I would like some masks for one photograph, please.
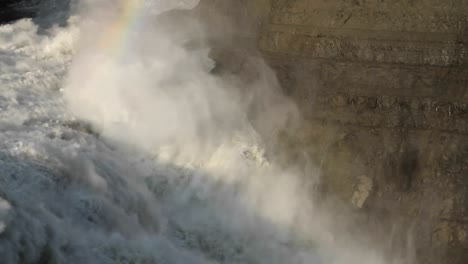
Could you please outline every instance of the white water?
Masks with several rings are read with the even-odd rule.
[[[209,73],[212,63],[207,56],[207,47],[193,51],[184,47],[184,28],[176,24],[169,30],[159,28],[154,20],[160,12],[177,7],[180,3],[159,1],[150,11],[144,25],[132,33],[130,46],[119,61],[96,46],[94,36],[115,16],[110,0],[85,2],[66,27],[55,27],[42,34],[37,33],[38,28],[30,19],[0,26],[0,263],[251,263],[380,264],[384,261],[371,250],[341,242],[328,223],[325,213],[316,209],[310,195],[310,181],[289,169],[282,169],[267,160],[262,150],[264,143],[247,120],[247,111],[253,104],[260,103],[254,93],[260,94],[272,106],[260,114],[260,127],[272,133],[285,124],[287,116],[294,115],[294,107],[279,95],[273,76],[263,63],[257,63],[265,72],[247,88],[254,92],[245,94],[232,84]],[[99,136],[86,126],[90,123]],[[196,24],[193,28],[203,32]]]

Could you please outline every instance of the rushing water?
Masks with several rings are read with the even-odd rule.
[[[184,35],[203,28],[174,27],[159,29],[154,20],[161,12],[180,6],[180,1],[146,1],[145,14],[138,14],[140,21],[132,26],[120,26],[128,31],[112,43],[100,44],[106,33],[119,18],[119,6],[123,1],[84,1],[66,25],[42,28],[41,22],[50,25],[64,16],[49,12],[38,20],[24,19],[0,27],[0,263],[314,263],[361,263],[378,264],[384,262],[369,250],[338,242],[323,213],[316,209],[310,195],[310,182],[291,169],[280,168],[265,157],[261,138],[248,121],[247,109],[259,99],[237,91],[235,85],[210,74],[213,63],[208,59],[206,49],[189,50],[183,45]],[[284,119],[294,109],[274,91],[274,77],[267,71],[259,80],[252,82],[248,88],[260,93],[271,105],[263,115],[262,127],[273,130],[283,125]]]

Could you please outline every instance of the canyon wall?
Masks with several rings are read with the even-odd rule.
[[[266,59],[275,70],[285,92],[297,102],[306,121],[300,130],[286,135],[285,146],[291,150],[306,147],[308,155],[320,169],[323,192],[343,202],[358,216],[361,229],[380,240],[389,254],[399,254],[411,263],[460,264],[468,262],[468,52],[468,2],[463,0],[393,0],[259,0],[248,2],[248,9],[259,28],[257,44]]]

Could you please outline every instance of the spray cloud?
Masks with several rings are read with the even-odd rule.
[[[66,192],[43,192],[45,209],[34,210],[24,202],[9,203],[18,197],[8,192],[0,212],[0,222],[22,234],[36,234],[27,250],[32,263],[40,254],[32,248],[52,248],[49,254],[69,263],[114,263],[129,261],[137,263],[157,262],[176,263],[384,263],[379,256],[337,241],[325,217],[311,200],[306,179],[293,170],[281,168],[265,157],[263,150],[276,132],[297,115],[294,105],[280,94],[273,74],[260,60],[252,64],[259,73],[248,83],[212,73],[216,64],[210,57],[209,35],[202,23],[185,11],[196,7],[199,1],[145,0],[85,0],[77,3],[78,15],[71,20],[66,32],[79,28],[79,41],[69,45],[74,54],[63,91],[68,109],[78,118],[91,123],[101,136],[56,128],[65,140],[58,142],[50,139],[50,131],[46,127],[42,141],[35,140],[34,155],[47,157],[68,175],[52,181],[48,171],[40,180],[59,189],[64,184]],[[10,227],[12,214],[34,215],[40,223],[27,216]],[[8,246],[10,252],[22,251],[12,241]],[[26,194],[37,185],[25,185]],[[18,258],[14,253],[3,253],[11,259]],[[64,194],[67,199],[57,199]],[[52,44],[51,50],[59,49]],[[40,199],[32,196],[31,201]]]

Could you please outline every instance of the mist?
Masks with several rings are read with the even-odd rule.
[[[251,75],[217,74],[218,62],[213,59],[210,39],[214,33],[195,15],[198,1],[101,0],[73,2],[73,13],[66,27],[53,27],[43,36],[37,35],[37,29],[31,21],[19,21],[11,27],[29,34],[27,38],[34,48],[30,54],[43,53],[46,46],[50,53],[37,65],[49,65],[52,60],[62,67],[52,98],[42,93],[39,101],[53,100],[53,107],[41,103],[41,132],[25,133],[21,139],[7,143],[14,170],[25,174],[21,191],[36,193],[27,198],[6,188],[0,202],[0,229],[9,239],[3,241],[1,255],[11,263],[35,263],[42,258],[59,263],[341,263],[387,264],[379,252],[353,241],[347,234],[334,231],[331,215],[313,199],[314,186],[320,179],[300,164],[279,165],[276,158],[281,150],[274,147],[281,131],[295,126],[302,119],[294,103],[284,96],[273,72],[259,56],[253,56],[249,62]],[[140,6],[131,16],[125,11],[130,4]],[[13,178],[5,187],[19,183]],[[35,192],[36,186],[43,186],[43,192]],[[34,201],[40,201],[40,208],[33,207]]]

